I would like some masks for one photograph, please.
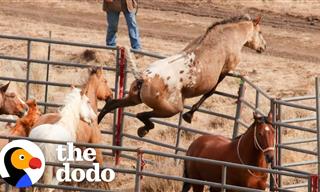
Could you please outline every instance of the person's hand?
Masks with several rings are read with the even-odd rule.
[[[114,1],[112,0],[103,0],[107,3],[112,3]]]

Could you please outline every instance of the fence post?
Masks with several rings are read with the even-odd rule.
[[[238,94],[238,98],[236,112],[234,126],[233,134],[233,138],[237,137],[239,131],[239,127],[240,123],[239,122],[241,119],[242,103],[243,98],[244,100],[245,87],[244,83],[245,83],[243,79],[241,77],[240,84]]]
[[[116,61],[115,80],[114,99],[118,99],[119,85],[119,70],[120,56],[120,52],[118,47],[116,50]],[[114,110],[113,113],[113,128],[112,126],[113,132],[112,145],[116,145],[116,137],[117,119],[117,110]],[[115,156],[115,150],[112,150],[113,156]]]
[[[48,44],[48,49],[47,60],[50,61],[51,57],[51,43]],[[48,99],[48,84],[46,84],[45,87],[45,103],[47,103]],[[50,81],[49,80],[49,70],[50,66],[49,64],[45,65],[47,66],[46,71],[46,82]],[[47,105],[45,105],[44,108],[44,113],[48,112],[47,111]],[[49,38],[51,41],[51,31],[49,31]]]
[[[176,146],[175,144],[176,150],[175,148],[175,153],[176,155],[179,151],[178,147],[179,149],[179,147],[181,132],[180,125],[181,127],[182,121],[182,113],[184,112],[182,112],[179,114],[178,127],[176,141]]]
[[[125,50],[122,46],[120,49],[119,72],[119,89],[118,98],[121,99],[123,98],[124,94],[124,86],[125,68],[125,61],[126,63],[125,56]],[[116,126],[115,143],[116,146],[121,146],[122,129],[122,125],[123,121],[122,122],[123,116],[123,108],[118,108],[117,111],[117,122]],[[121,151],[117,150],[115,152],[115,163],[117,166],[120,162],[120,155]]]
[[[122,76],[123,80],[123,95],[120,97],[124,97],[125,95],[126,88],[127,82],[127,73],[128,75],[127,66],[127,62],[125,59],[124,63],[123,72],[123,78]],[[120,146],[124,145],[123,144],[123,137],[122,133],[123,135],[124,123],[124,118],[125,116],[123,112],[122,112],[121,116],[121,120],[120,135]]]
[[[30,72],[30,65],[31,49],[31,40],[28,40],[27,43],[27,66],[26,81],[27,79],[26,86],[26,100],[30,99],[29,98],[29,88]]]
[[[140,192],[141,188],[141,175],[140,173],[142,169],[141,164],[142,166],[142,153],[139,148],[137,153],[136,168],[135,183],[135,192]]]
[[[320,92],[319,88],[320,84],[320,80],[318,76],[316,79],[315,85],[316,85],[315,92],[316,90],[316,107],[317,127],[317,159],[318,172],[317,177],[317,190],[319,185],[320,169],[320,134],[320,102]]]
[[[318,180],[319,181],[318,175],[311,175],[311,192],[318,192],[319,186]]]
[[[256,90],[256,99],[255,103],[256,101],[255,106],[255,111],[257,112],[260,106],[260,101],[259,103],[260,99],[260,94],[258,90]]]
[[[221,192],[226,192],[225,186],[226,184],[227,170],[227,166],[223,165],[222,167],[222,171],[221,186]]]

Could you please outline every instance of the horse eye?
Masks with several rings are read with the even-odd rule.
[[[25,156],[24,158],[24,155],[20,155],[19,158],[20,160],[24,160]]]

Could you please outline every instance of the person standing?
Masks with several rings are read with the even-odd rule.
[[[106,45],[109,46],[116,46],[116,34],[118,29],[118,25],[120,12],[123,12],[127,24],[131,47],[138,50],[141,49],[141,45],[140,41],[139,32],[134,12],[137,6],[137,4],[136,0],[103,0],[103,9],[106,13],[107,25]]]

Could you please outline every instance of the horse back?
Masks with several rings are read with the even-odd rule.
[[[56,113],[47,113],[49,114],[45,114],[39,117],[37,121],[35,123],[33,127],[33,128],[43,124],[54,124],[58,122],[61,118],[60,114]]]

